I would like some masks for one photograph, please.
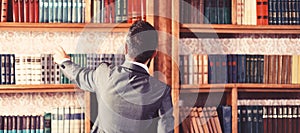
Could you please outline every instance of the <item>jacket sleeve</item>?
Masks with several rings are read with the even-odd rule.
[[[93,92],[95,91],[96,85],[95,83],[97,79],[98,78],[96,73],[102,73],[98,71],[103,71],[103,69],[108,69],[108,66],[104,64],[100,64],[100,65],[96,70],[92,70],[87,68],[80,67],[80,66],[70,61],[66,61],[62,63],[60,67],[64,75],[76,84],[77,84],[80,89],[88,91]],[[105,70],[104,71],[105,73]]]
[[[173,133],[174,131],[174,125],[173,108],[171,94],[170,88],[168,86],[167,92],[162,101],[161,108],[160,108],[158,113],[160,118],[158,122],[158,133]]]

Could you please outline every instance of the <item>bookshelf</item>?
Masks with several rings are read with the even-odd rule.
[[[180,0],[161,0],[157,1],[151,0],[146,0],[146,9],[147,15],[146,20],[155,26],[158,30],[172,35],[172,39],[165,36],[159,36],[160,41],[159,50],[164,53],[168,53],[169,56],[159,55],[154,64],[156,66],[153,70],[162,72],[165,76],[163,80],[172,87],[172,95],[174,106],[175,125],[179,124],[178,115],[179,114],[178,103],[180,95],[179,92],[190,93],[229,92],[227,103],[232,106],[232,125],[233,133],[237,133],[237,108],[238,92],[259,92],[263,93],[282,92],[286,92],[290,93],[295,92],[300,92],[300,86],[291,84],[284,85],[282,84],[220,84],[198,85],[179,85],[178,63],[179,61],[179,44],[180,34],[185,33],[198,33],[229,34],[300,34],[300,25],[237,25],[236,19],[237,15],[236,12],[237,0],[232,0],[231,5],[232,9],[231,13],[232,17],[231,24],[180,24],[179,20],[180,16]],[[0,31],[6,31],[10,30],[19,31],[63,32],[67,31],[76,32],[80,32],[84,30],[103,32],[127,32],[130,24],[126,23],[117,24],[111,23],[91,23],[91,1],[85,0],[86,5],[85,12],[85,23],[24,23],[2,22],[0,24]],[[74,85],[1,85],[0,93],[11,93],[28,92],[32,93],[39,92],[69,92],[80,91],[75,89],[74,90]],[[89,104],[86,104],[86,116],[89,114],[90,110]],[[85,93],[86,103],[91,103],[88,101],[90,93]],[[88,119],[85,120],[86,127],[90,127]],[[177,125],[174,132],[180,133]],[[90,128],[86,128],[85,131],[89,132]]]
[[[259,93],[263,95],[271,95],[274,93],[285,93],[286,95],[290,94],[297,93],[296,96],[300,91],[300,84],[257,84],[251,83],[247,84],[241,83],[232,84],[231,82],[227,84],[203,84],[197,85],[183,84],[178,86],[181,86],[175,89],[180,88],[180,92],[179,96],[184,93],[203,94],[223,92],[227,92],[227,104],[232,106],[232,133],[238,133],[238,122],[237,118],[238,106],[238,100],[243,92],[244,96],[251,93]],[[238,0],[231,0],[231,24],[207,24],[185,23],[181,23],[179,26],[179,31],[178,31],[180,35],[184,34],[184,38],[189,38],[189,35],[191,35],[190,39],[191,38],[195,38],[195,34],[213,34],[212,37],[218,37],[218,35],[225,35],[248,34],[274,34],[278,35],[291,34],[295,34],[295,35],[300,33],[300,25],[238,25],[237,18],[237,4]],[[175,12],[181,10],[180,7],[176,7],[171,11]],[[198,49],[199,46],[191,46],[189,43],[189,49],[193,48]],[[172,50],[178,50],[182,47],[176,42],[178,47]],[[173,77],[175,77],[179,74],[173,74]],[[199,54],[203,54],[202,50]],[[241,54],[248,54],[246,53],[238,53]],[[187,35],[185,33],[191,33]],[[239,45],[240,48],[243,45]],[[182,2],[179,0],[178,3]],[[179,133],[178,129],[176,132]],[[183,102],[188,102],[187,100]],[[179,85],[174,83],[172,84]],[[174,28],[177,29],[178,27]],[[196,52],[196,51],[190,50]]]

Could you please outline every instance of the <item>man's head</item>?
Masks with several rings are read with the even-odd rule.
[[[153,26],[147,22],[139,20],[132,24],[132,25],[130,28],[126,38],[126,52],[127,56],[137,62],[144,63],[145,63],[150,59],[155,56],[158,43],[158,36],[157,32]]]

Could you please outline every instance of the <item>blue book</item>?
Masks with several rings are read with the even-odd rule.
[[[53,11],[52,12],[52,19],[54,23],[57,23],[58,21],[58,0],[49,0],[52,1],[52,11],[51,8],[49,12]]]
[[[238,72],[237,75],[238,83],[246,83],[246,55],[239,55],[238,58],[238,66],[237,64],[238,68]]]
[[[258,114],[258,120],[257,127],[258,125],[257,129],[258,127],[257,133],[263,133],[264,131],[264,127],[263,123],[264,125],[263,120],[264,122],[263,117],[263,107],[261,106],[256,106],[258,112],[257,116]]]
[[[57,5],[57,22],[59,23],[63,22],[63,0],[56,0],[58,4]]]
[[[237,76],[238,70],[237,67],[238,69],[237,62],[238,55],[232,55],[232,83],[237,83]]]
[[[228,83],[228,79],[227,76],[228,78],[227,74],[228,76],[227,67],[227,55],[219,55],[220,65],[220,69],[219,67],[221,74],[218,74],[220,79],[220,83]]]
[[[232,107],[230,106],[219,106],[217,109],[220,122],[220,123],[223,133],[231,133],[232,131]]]
[[[68,21],[68,0],[62,0],[62,9],[63,7],[62,12],[62,21],[63,23],[67,23]]]
[[[39,0],[39,22],[42,23],[44,22],[44,0]]]
[[[43,22],[48,23],[49,21],[49,0],[44,0],[44,5],[43,3],[44,7],[43,5],[44,9],[42,10],[44,11],[43,16],[44,18]]]
[[[49,23],[53,23],[54,21],[54,14],[56,14],[56,10],[53,9],[55,9],[54,6],[54,0],[47,0],[49,1],[48,4],[48,17]]]
[[[44,116],[44,133],[51,133],[51,121],[52,117],[51,119],[51,113],[45,113]]]
[[[228,74],[227,72],[228,78],[228,83],[232,83],[232,56],[234,55],[227,55],[227,66]]]
[[[209,84],[213,84],[216,83],[216,73],[215,75],[216,69],[216,64],[215,66],[216,60],[215,55],[208,55],[208,82]]]

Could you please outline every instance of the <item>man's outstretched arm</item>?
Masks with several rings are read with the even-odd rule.
[[[83,68],[76,64],[70,61],[70,58],[63,49],[64,48],[58,47],[55,51],[54,57],[54,61],[60,65],[60,68],[63,74],[72,81],[76,83],[81,89],[89,91],[94,92],[95,85],[94,81],[96,77],[95,76],[95,70],[91,70],[86,68]]]

